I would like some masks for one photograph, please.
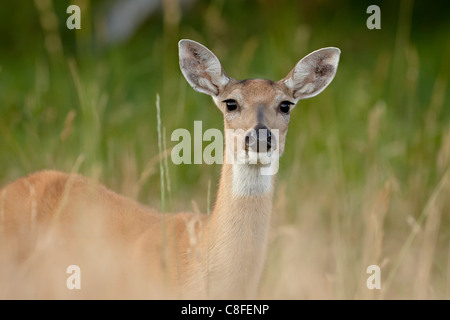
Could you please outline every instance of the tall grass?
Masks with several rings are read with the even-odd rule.
[[[450,207],[448,170],[450,165],[450,96],[448,88],[450,43],[447,39],[450,25],[442,7],[430,8],[414,1],[382,2],[382,30],[368,30],[365,25],[365,3],[354,1],[308,3],[295,1],[259,2],[197,1],[191,8],[178,7],[177,1],[163,1],[162,14],[154,14],[128,42],[104,47],[93,34],[96,15],[83,15],[83,31],[65,30],[65,8],[63,2],[35,1],[35,6],[21,8],[23,18],[8,16],[4,12],[15,12],[14,4],[1,13],[0,38],[10,42],[10,50],[0,51],[0,186],[31,172],[46,168],[79,172],[102,182],[112,189],[166,212],[191,209],[193,199],[202,212],[208,213],[214,201],[220,167],[203,165],[174,165],[169,158],[173,143],[165,140],[176,127],[193,130],[193,120],[202,120],[204,130],[211,127],[222,128],[222,117],[209,98],[190,89],[179,71],[177,57],[177,41],[181,38],[190,38],[204,43],[218,55],[230,76],[238,78],[266,77],[275,80],[283,78],[301,57],[320,47],[337,46],[343,51],[336,79],[320,96],[300,102],[293,112],[286,146],[277,180],[267,263],[259,295],[268,299],[333,298],[387,299],[400,298],[450,298]],[[97,286],[95,291],[82,290],[76,297],[111,297],[110,292],[122,290],[124,295],[153,297],[151,289],[140,284],[138,276],[134,287],[121,288],[121,281],[110,281],[110,287],[102,287],[103,282],[91,279]],[[64,289],[37,281],[24,297],[74,297]],[[0,297],[17,297],[27,284],[20,277],[4,279]],[[368,290],[366,267],[373,264],[381,266],[381,290]],[[27,277],[27,282],[47,266],[43,264]],[[112,267],[104,276],[116,277],[119,270]],[[85,1],[86,8],[95,13],[95,2]],[[160,95],[157,114],[153,106],[157,91]],[[115,262],[112,248],[105,258]],[[3,193],[0,197],[0,219],[3,213]]]

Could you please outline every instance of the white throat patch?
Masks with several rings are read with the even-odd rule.
[[[272,175],[265,175],[261,174],[261,168],[259,165],[245,164],[239,164],[234,163],[232,167],[233,169],[232,188],[232,192],[234,196],[255,196],[268,194],[272,189]]]

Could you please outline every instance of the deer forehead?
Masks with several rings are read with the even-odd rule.
[[[286,88],[278,83],[270,80],[260,79],[248,79],[250,80],[235,81],[229,84],[220,97],[220,99],[235,99],[236,101],[244,106],[265,106],[277,104],[283,100],[288,99],[289,95]]]

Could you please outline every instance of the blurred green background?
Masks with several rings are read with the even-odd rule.
[[[422,297],[449,298],[450,294],[450,190],[448,174],[450,162],[450,97],[448,86],[450,71],[450,6],[444,1],[367,1],[348,0],[292,1],[227,1],[181,0],[147,1],[155,4],[133,12],[120,5],[128,1],[64,1],[37,0],[3,2],[0,11],[0,185],[37,170],[50,169],[79,172],[101,181],[115,190],[161,210],[156,95],[160,94],[161,116],[166,150],[176,145],[169,138],[175,128],[193,129],[194,120],[203,120],[203,130],[223,127],[222,115],[214,106],[210,98],[191,89],[179,71],[177,43],[182,38],[193,39],[207,46],[218,56],[228,74],[237,79],[261,77],[276,80],[283,78],[303,56],[321,47],[337,46],[342,52],[338,73],[332,84],[318,97],[300,102],[292,115],[285,153],[281,161],[275,200],[274,224],[279,231],[286,226],[299,233],[303,228],[316,230],[324,238],[317,250],[329,258],[322,262],[318,277],[330,275],[331,290],[310,295],[297,288],[286,290],[287,282],[272,296],[269,289],[280,282],[276,275],[287,271],[279,262],[284,249],[282,238],[276,231],[272,237],[268,265],[262,288],[263,296],[280,298],[328,297],[335,298],[367,297],[361,291],[359,278],[368,264],[381,264],[387,289],[376,296],[401,298]],[[208,185],[211,180],[211,195],[216,190],[220,165],[173,165],[169,159],[167,166],[165,211],[186,209],[207,212]],[[81,7],[81,30],[68,30],[66,9],[71,3]],[[381,30],[368,30],[366,8],[373,3],[381,8]],[[131,31],[124,36],[119,26],[136,21]]]

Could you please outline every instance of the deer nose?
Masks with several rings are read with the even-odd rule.
[[[264,125],[258,124],[255,128],[251,129],[246,133],[245,138],[245,150],[249,151],[250,150],[256,152],[266,152],[271,149],[272,139],[272,134],[270,130]]]

